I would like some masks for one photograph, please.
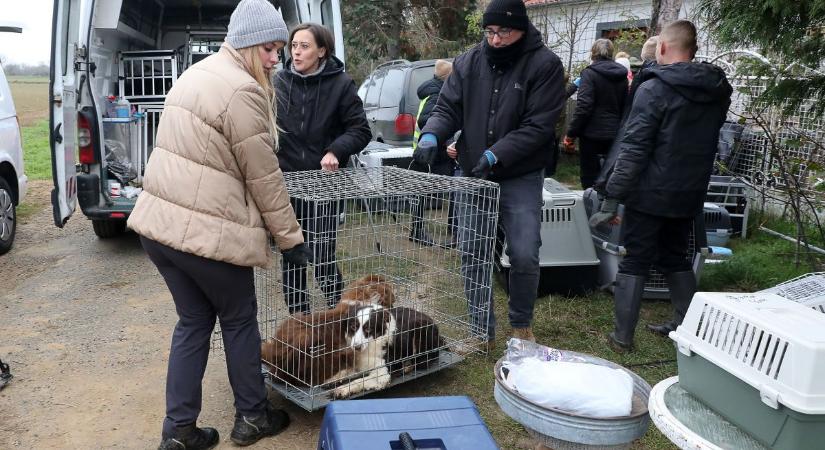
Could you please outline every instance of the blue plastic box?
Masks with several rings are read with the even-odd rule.
[[[433,397],[335,401],[327,406],[319,437],[317,450],[403,450],[398,434],[406,432],[412,437],[418,450],[495,450],[499,448],[480,416],[473,402],[465,396]]]

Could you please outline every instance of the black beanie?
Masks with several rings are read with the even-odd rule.
[[[529,21],[523,0],[492,0],[484,12],[482,20],[482,27],[486,27],[490,25],[494,25],[502,27],[507,27],[524,31],[528,30]]]

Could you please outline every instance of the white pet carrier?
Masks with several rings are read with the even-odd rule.
[[[739,294],[723,293],[697,293],[694,297],[683,324],[670,335],[678,347],[679,385],[698,399],[764,444],[776,449],[820,449],[825,431],[825,317],[798,303],[770,293]]]
[[[772,293],[814,309],[825,314],[825,272],[818,272],[816,273],[809,273],[785,282],[771,288],[759,292],[763,293]]]

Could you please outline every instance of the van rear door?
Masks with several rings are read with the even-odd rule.
[[[77,197],[76,167],[77,111],[77,78],[75,73],[74,60],[80,34],[81,0],[55,0],[53,14],[49,93],[50,99],[50,141],[52,153],[52,170],[54,185],[51,196],[55,226],[63,227],[75,209]]]

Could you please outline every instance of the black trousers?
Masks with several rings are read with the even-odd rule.
[[[624,245],[627,253],[619,265],[619,273],[638,276],[647,276],[651,266],[655,264],[658,270],[666,275],[672,272],[692,271],[692,266],[688,256],[690,231],[693,225],[693,218],[670,218],[652,215],[637,211],[626,207],[622,220],[624,225]]]
[[[240,415],[257,416],[265,410],[267,400],[264,382],[261,371],[261,341],[257,321],[257,306],[253,277],[253,269],[213,260],[176,250],[141,236],[141,242],[149,257],[163,277],[172,295],[179,319],[173,332],[168,365],[166,388],[166,415],[163,425],[163,436],[171,436],[175,428],[196,422],[201,410],[202,394],[202,380],[207,363],[212,333],[217,318],[220,322],[229,380],[233,391],[235,409]]]
[[[580,162],[580,179],[583,190],[593,186],[601,171],[601,158],[606,158],[614,140],[599,140],[582,137],[579,140]]]
[[[328,306],[335,306],[340,299],[343,288],[343,277],[336,263],[336,240],[338,228],[339,214],[341,210],[340,202],[334,201],[306,201],[294,198],[290,200],[298,221],[303,231],[304,239],[312,252],[315,278],[321,291],[327,299]],[[309,311],[308,290],[306,284],[306,268],[294,265],[283,259],[282,267],[283,293],[290,313]]]

